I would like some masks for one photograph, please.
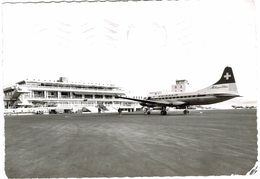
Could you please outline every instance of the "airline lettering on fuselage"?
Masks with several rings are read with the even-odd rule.
[[[228,88],[228,85],[214,85],[210,88],[213,89],[215,89]]]

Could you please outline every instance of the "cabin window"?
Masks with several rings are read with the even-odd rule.
[[[95,95],[96,100],[97,99],[99,99],[103,98],[103,95]]]
[[[70,98],[70,92],[61,92],[61,98]]]
[[[107,99],[111,99],[112,97],[112,95],[105,95],[106,100]]]
[[[73,93],[73,98],[82,98],[82,94],[77,94]]]
[[[44,98],[44,91],[33,91],[34,97],[37,98]]]
[[[48,91],[48,98],[58,98],[58,92],[56,91]]]
[[[85,95],[84,97],[88,99],[92,99],[93,97],[93,95]]]

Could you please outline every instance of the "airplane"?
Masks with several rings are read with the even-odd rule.
[[[231,67],[225,67],[225,68],[221,77],[217,82],[210,86],[194,92],[187,92],[166,94],[150,96],[144,99],[137,99],[128,97],[120,96],[115,96],[115,98],[119,98],[124,99],[140,102],[140,105],[145,108],[145,113],[149,115],[152,110],[161,110],[161,115],[167,115],[167,107],[174,107],[177,109],[184,109],[183,113],[188,115],[189,111],[188,108],[192,105],[205,105],[217,103],[225,101],[237,97],[242,97],[238,93],[234,75]]]

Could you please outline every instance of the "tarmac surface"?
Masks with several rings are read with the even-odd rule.
[[[248,110],[221,110],[193,111],[188,115],[183,115],[179,112],[171,112],[166,116],[162,116],[158,113],[147,115],[141,113],[105,114],[66,114],[22,116],[5,116],[5,123],[5,167],[6,175],[10,178],[17,177],[21,178],[42,177],[52,178],[57,177],[114,177],[167,176],[194,176],[227,175],[235,174],[244,175],[253,168],[257,159],[257,133],[256,110]]]

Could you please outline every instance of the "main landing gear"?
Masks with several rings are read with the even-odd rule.
[[[161,115],[167,115],[167,111],[161,111]]]
[[[163,115],[167,115],[166,107],[162,107],[161,113],[159,114]]]
[[[183,112],[184,116],[185,115],[189,114],[189,110],[185,109]]]

